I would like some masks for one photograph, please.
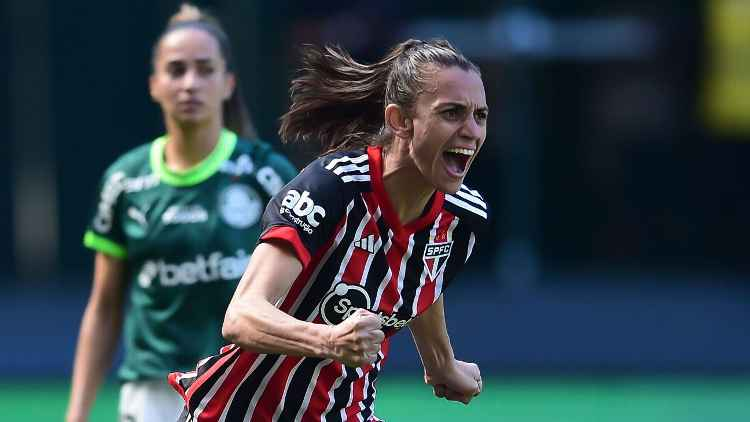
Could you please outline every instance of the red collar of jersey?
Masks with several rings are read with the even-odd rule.
[[[383,185],[382,172],[382,148],[378,146],[370,146],[367,150],[371,179],[371,183],[375,197],[380,205],[382,213],[389,226],[392,228],[397,237],[403,237],[419,231],[432,224],[439,213],[442,209],[444,202],[444,193],[436,190],[432,198],[432,204],[430,210],[417,219],[404,226],[403,227]]]

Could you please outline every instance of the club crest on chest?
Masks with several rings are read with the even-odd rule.
[[[427,273],[432,280],[436,279],[440,273],[442,273],[446,265],[452,251],[453,241],[448,241],[446,242],[438,242],[428,243],[424,249],[423,260]]]

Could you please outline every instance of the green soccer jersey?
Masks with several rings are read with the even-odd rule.
[[[224,130],[214,150],[200,164],[182,174],[171,171],[164,165],[164,137],[130,151],[115,162],[105,173],[100,188],[97,209],[84,238],[84,245],[95,250],[127,261],[129,309],[126,313],[124,332],[125,358],[117,374],[125,381],[166,377],[169,371],[191,369],[200,358],[213,354],[225,343],[221,336],[221,326],[226,308],[247,263],[260,231],[260,221],[266,202],[298,173],[288,161],[264,143],[239,140],[234,133]]]

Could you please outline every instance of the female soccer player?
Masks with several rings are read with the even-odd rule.
[[[282,118],[281,137],[287,140],[319,140],[327,153],[309,165],[268,204],[263,219],[264,232],[228,308],[223,327],[224,337],[234,343],[221,349],[220,354],[201,361],[194,372],[170,374],[169,381],[184,397],[186,405],[180,421],[295,421],[344,420],[375,421],[375,381],[388,355],[390,336],[408,325],[423,363],[425,382],[433,386],[435,395],[468,404],[483,388],[478,366],[455,359],[446,329],[442,293],[469,258],[487,219],[487,207],[480,194],[461,183],[485,140],[488,109],[479,69],[445,41],[410,40],[397,45],[387,56],[373,65],[360,64],[339,48],[305,49],[301,75],[291,83],[291,110]]]
[[[122,156],[106,171],[101,185],[98,204],[83,243],[96,252],[93,289],[82,320],[75,361],[67,417],[68,422],[86,421],[97,390],[112,361],[124,317],[124,361],[117,374],[122,381],[119,411],[121,421],[140,422],[176,420],[184,404],[164,380],[171,369],[193,367],[196,360],[222,347],[221,327],[225,311],[259,235],[262,212],[269,199],[297,174],[293,166],[264,143],[255,139],[247,112],[237,88],[227,37],[218,23],[187,4],[173,17],[153,48],[153,70],[150,80],[150,95],[162,108],[167,134]]]

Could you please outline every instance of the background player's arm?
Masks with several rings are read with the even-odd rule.
[[[482,388],[481,376],[477,364],[460,361],[455,359],[453,351],[447,331],[444,312],[443,295],[421,315],[410,323],[409,327],[424,367],[424,377],[427,384],[432,385],[436,396],[468,404],[472,398],[480,393]]]
[[[302,265],[290,248],[280,242],[264,242],[257,246],[227,310],[222,333],[227,340],[245,349],[261,353],[269,353],[334,359],[352,367],[374,362],[384,337],[380,318],[367,311],[359,310],[339,325],[331,326],[301,321],[278,309],[275,305],[289,289],[302,270]]]
[[[98,252],[95,257],[94,284],[81,323],[74,364],[70,399],[66,416],[68,422],[86,421],[98,389],[112,362],[122,325],[126,266],[125,261]]]

